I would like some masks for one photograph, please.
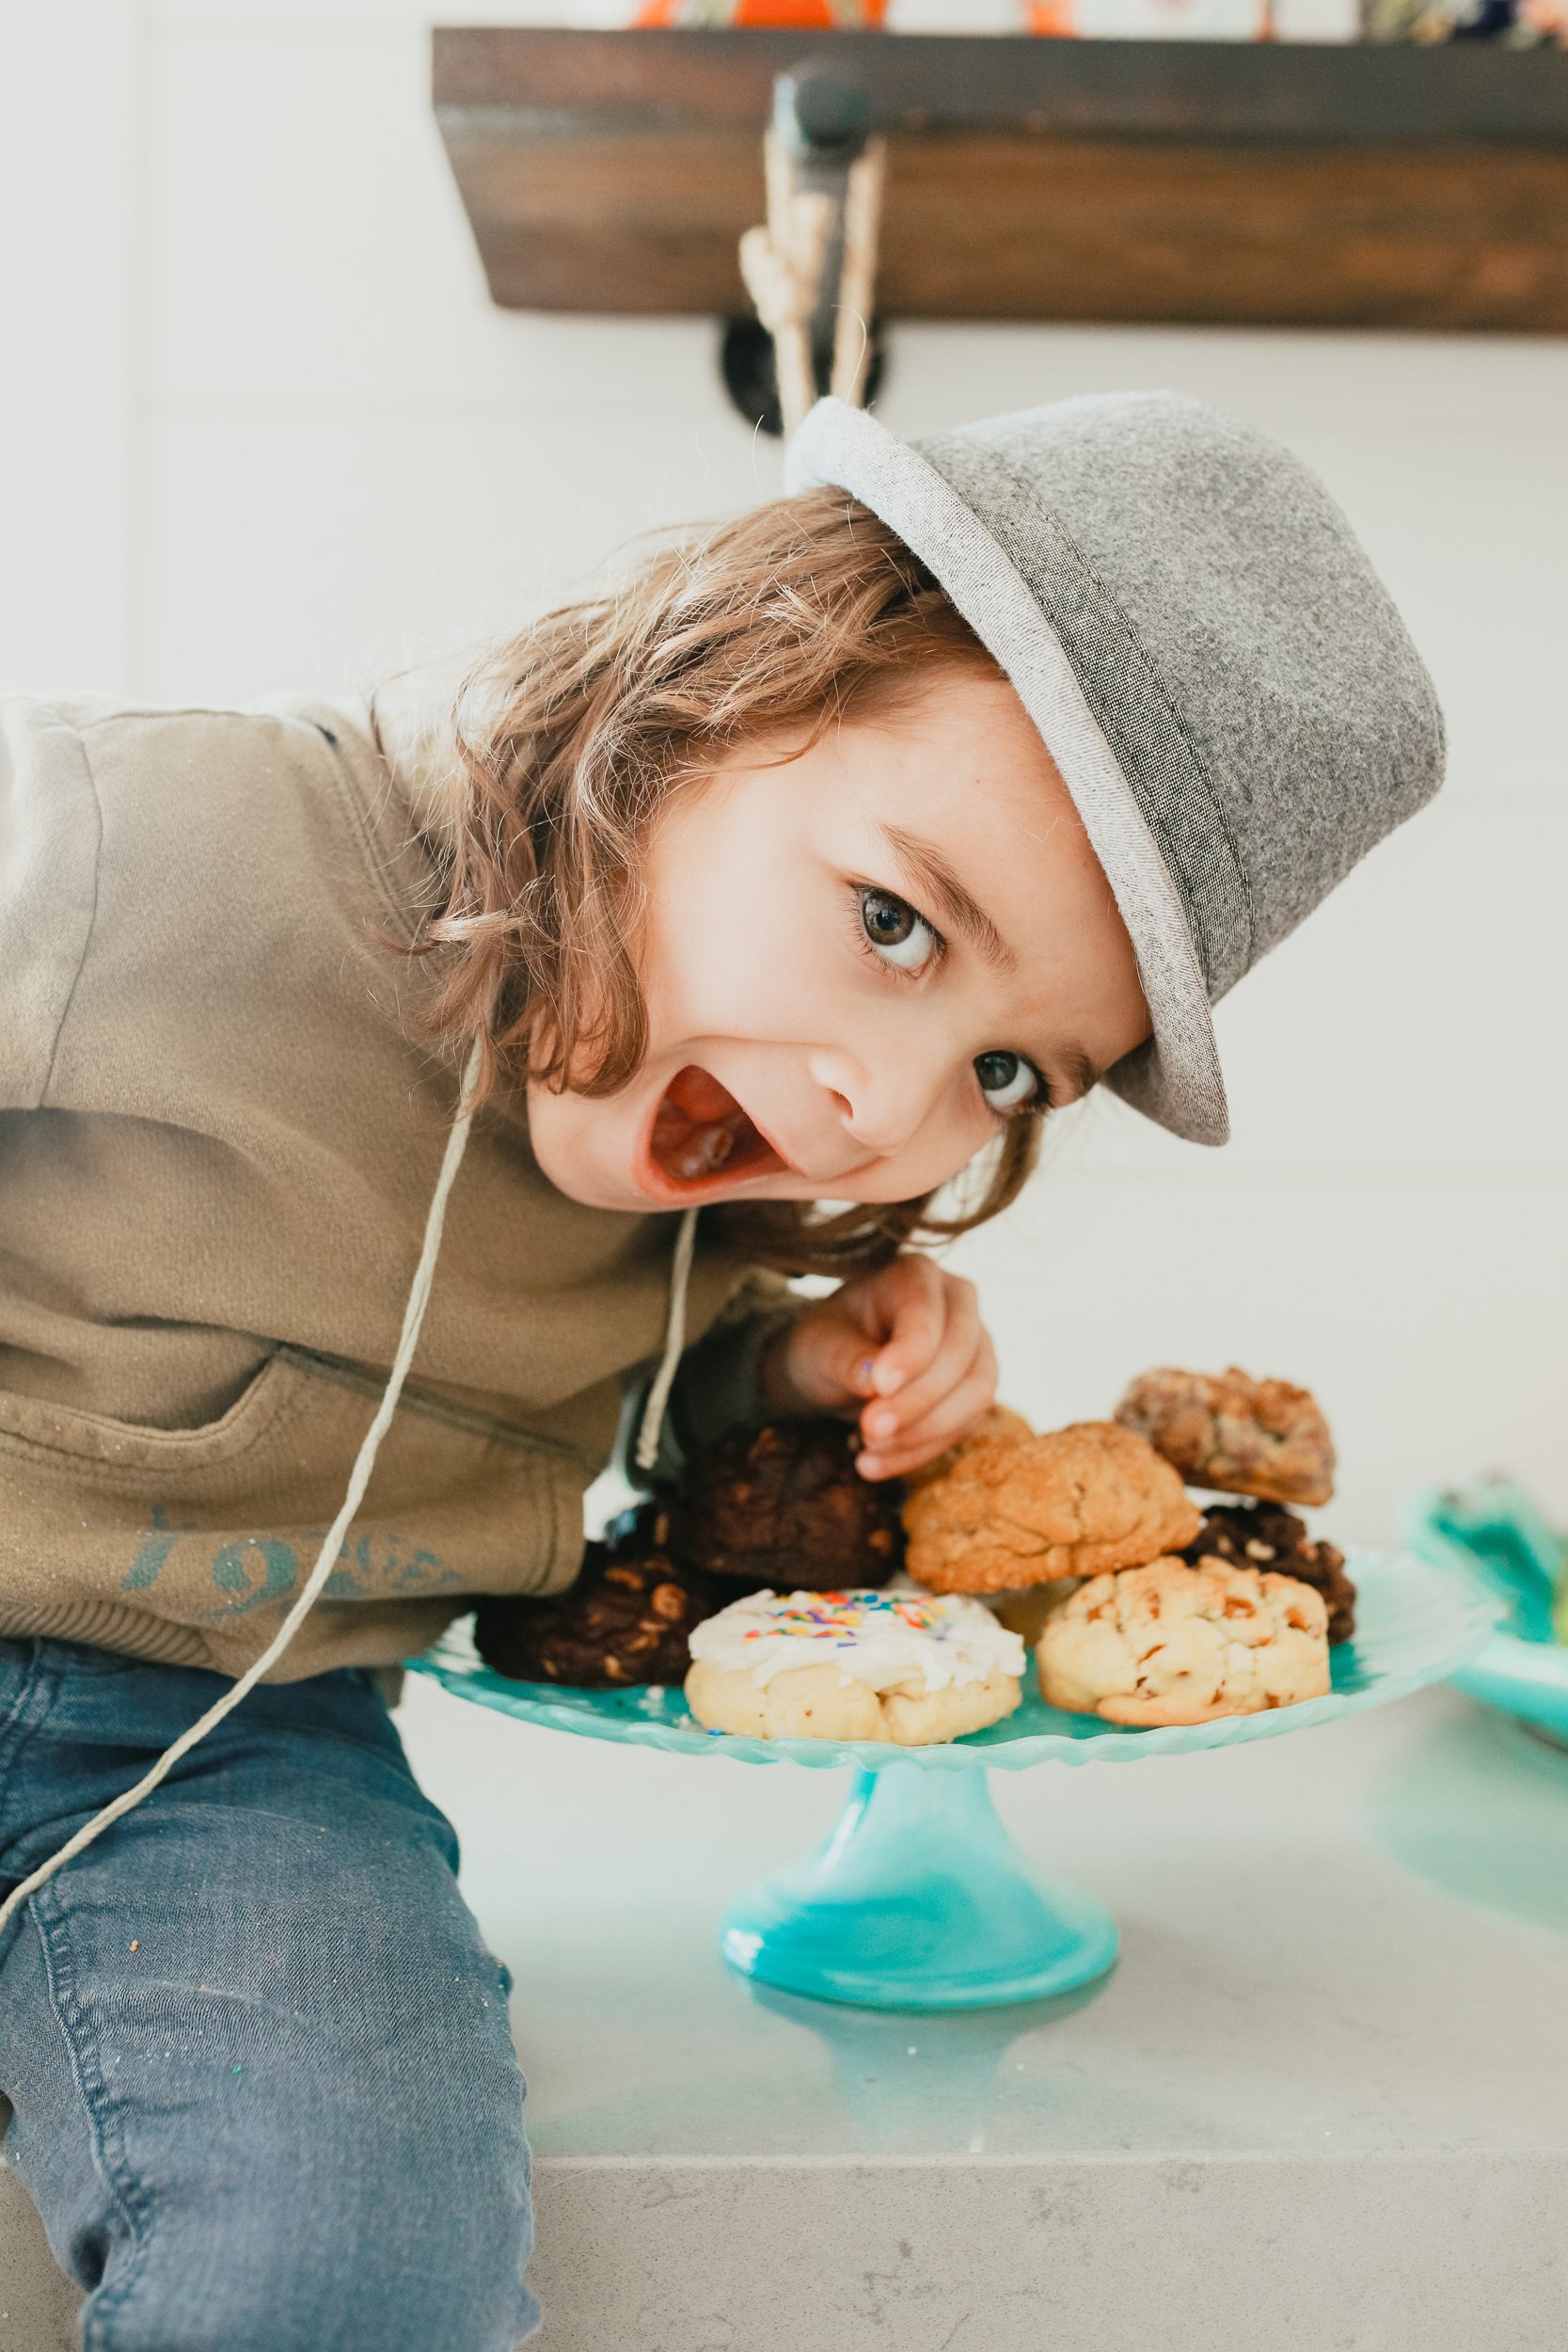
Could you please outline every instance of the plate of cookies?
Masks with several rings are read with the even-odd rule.
[[[1037,1433],[1022,1415],[999,1406],[951,1453],[907,1482],[871,1485],[855,1472],[852,1433],[833,1420],[739,1430],[690,1464],[678,1492],[639,1504],[590,1546],[577,1583],[555,1597],[491,1598],[416,1665],[470,1699],[563,1731],[746,1761],[882,1767],[912,1759],[945,1770],[1110,1760],[1230,1744],[1307,1725],[1403,1694],[1459,1669],[1488,1636],[1497,1605],[1463,1569],[1410,1556],[1341,1551],[1301,1515],[1332,1500],[1336,1452],[1324,1416],[1308,1391],[1285,1381],[1159,1368],[1133,1379],[1110,1418]]]
[[[1055,1997],[1103,1978],[1118,1954],[1116,1924],[1090,1894],[1050,1879],[1012,1840],[990,1800],[987,1770],[1137,1758],[1247,1741],[1385,1702],[1455,1672],[1487,1640],[1497,1604],[1464,1565],[1339,1549],[1300,1516],[1331,1501],[1335,1448],[1316,1401],[1291,1383],[1164,1368],[1135,1378],[1110,1417],[1039,1433],[1018,1412],[998,1406],[952,1452],[900,1486],[863,1480],[845,1424],[824,1420],[738,1431],[689,1465],[677,1492],[639,1504],[591,1545],[577,1582],[554,1597],[490,1598],[415,1665],[466,1698],[554,1729],[689,1754],[851,1769],[848,1798],[834,1832],[817,1851],[742,1890],[722,1915],[720,1950],[738,1973],[806,1997],[882,2009],[945,2010]]]

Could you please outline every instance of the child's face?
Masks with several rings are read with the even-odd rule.
[[[806,751],[770,765],[750,745],[667,803],[649,843],[639,965],[649,1013],[649,1053],[634,1079],[610,1099],[531,1089],[531,1128],[541,1168],[559,1190],[586,1204],[628,1212],[748,1197],[889,1202],[921,1196],[949,1180],[1031,1099],[1065,1104],[1148,1034],[1148,1020],[1127,932],[1068,793],[1017,695],[994,675],[950,662],[894,710],[846,722]]]

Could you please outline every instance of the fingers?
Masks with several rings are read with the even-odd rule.
[[[862,1417],[867,1442],[876,1448],[884,1438],[912,1426],[970,1374],[990,1343],[980,1319],[977,1296],[973,1284],[932,1268],[933,1287],[923,1286],[899,1305],[891,1337],[879,1355],[874,1376],[874,1397]]]
[[[874,1480],[900,1476],[938,1457],[963,1438],[996,1400],[996,1360],[988,1340],[971,1370],[920,1420],[905,1423],[863,1450],[856,1462],[861,1474]]]
[[[904,1353],[905,1364],[927,1359],[889,1394],[879,1361],[876,1395],[862,1413],[863,1473],[873,1478],[895,1475],[932,1458],[958,1439],[995,1399],[997,1365],[993,1343],[980,1320],[977,1299],[972,1284],[941,1274],[942,1320],[932,1348],[924,1320],[927,1301],[918,1303],[919,1325]],[[896,1352],[907,1336],[900,1326],[883,1352],[883,1360]]]
[[[941,1272],[929,1260],[912,1253],[874,1273],[846,1281],[836,1293],[807,1309],[793,1325],[781,1367],[803,1407],[834,1410],[863,1399],[896,1393],[929,1368],[941,1347],[950,1313],[948,1292],[967,1294],[973,1306],[973,1287]]]
[[[867,1336],[880,1343],[874,1351],[868,1393],[891,1398],[929,1374],[950,1340],[956,1323],[979,1329],[977,1298],[973,1284],[948,1273],[919,1253],[909,1253],[871,1276],[846,1286],[842,1297]]]
[[[974,1286],[912,1252],[869,1277],[857,1278],[800,1315],[775,1352],[770,1400],[778,1409],[847,1411],[862,1402],[860,1469],[871,1480],[894,1478],[936,1457],[964,1436],[994,1401],[998,1371],[993,1345],[981,1321]]]
[[[784,1413],[848,1410],[873,1393],[874,1345],[836,1295],[804,1311],[779,1339],[759,1369],[764,1398],[770,1409]]]

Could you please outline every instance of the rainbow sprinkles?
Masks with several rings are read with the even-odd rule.
[[[830,1646],[843,1681],[861,1681],[879,1692],[916,1684],[929,1692],[1022,1673],[1023,1644],[979,1603],[961,1596],[933,1596],[906,1591],[847,1590],[779,1596],[765,1590],[736,1602],[694,1629],[689,1639],[693,1661],[747,1672],[761,1685],[779,1674],[817,1661],[801,1645]]]

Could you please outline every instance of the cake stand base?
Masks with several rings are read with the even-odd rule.
[[[1004,2005],[1059,1994],[1103,1976],[1117,1959],[1117,1932],[1108,1914],[1088,1897],[1043,1879],[1014,1842],[994,1809],[983,1770],[919,1772],[894,1764],[873,1771],[855,1768],[849,1798],[831,1837],[816,1853],[752,1885],[736,1898],[723,1915],[720,1947],[728,1963],[748,1977],[807,1997],[879,2009],[956,2010]]]

